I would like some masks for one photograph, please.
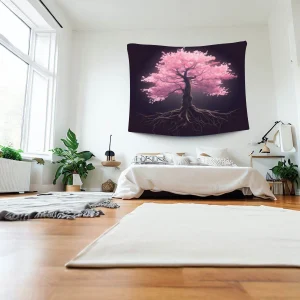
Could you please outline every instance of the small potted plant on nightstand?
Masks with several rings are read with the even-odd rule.
[[[298,186],[298,169],[297,171],[298,165],[293,164],[288,158],[288,164],[287,164],[285,159],[284,162],[279,161],[277,165],[270,169],[276,177],[282,181],[283,183],[284,191],[289,191],[290,196],[291,195],[295,195],[295,191],[294,184],[296,182]]]
[[[51,150],[55,155],[62,158],[62,159],[53,163],[60,164],[60,165],[56,172],[55,177],[53,184],[55,184],[60,176],[63,176],[62,179],[63,184],[66,185],[66,191],[73,192],[80,191],[80,187],[82,183],[81,179],[87,177],[89,171],[95,169],[92,163],[88,163],[86,162],[94,156],[90,151],[77,152],[79,144],[76,137],[75,133],[69,129],[67,133],[66,139],[61,139],[65,146],[65,149],[59,148],[55,148]]]

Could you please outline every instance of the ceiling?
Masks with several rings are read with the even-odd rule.
[[[72,22],[74,30],[120,30],[143,29],[178,29],[194,27],[205,27],[238,26],[267,24],[268,17],[273,5],[276,0],[55,0],[61,7]]]

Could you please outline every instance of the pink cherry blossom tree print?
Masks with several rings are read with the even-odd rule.
[[[233,112],[228,112],[224,113],[213,110],[207,110],[198,108],[193,105],[193,91],[202,93],[211,96],[222,96],[227,95],[230,91],[222,85],[224,81],[233,79],[237,77],[232,71],[229,63],[221,63],[217,61],[215,56],[211,56],[206,52],[196,51],[190,52],[180,48],[177,52],[163,53],[159,61],[156,65],[156,72],[151,73],[148,77],[143,76],[141,80],[146,83],[152,84],[151,86],[142,90],[148,97],[151,104],[157,101],[163,101],[173,94],[178,94],[182,95],[182,103],[180,108],[164,113],[158,113],[148,116],[144,116],[147,123],[153,126],[153,132],[157,126],[169,127],[170,133],[178,132],[181,129],[190,125],[193,130],[202,132],[202,128],[207,125],[220,127],[226,121]]]

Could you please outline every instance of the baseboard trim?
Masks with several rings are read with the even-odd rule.
[[[35,184],[31,184],[30,186],[30,190],[34,191],[38,191],[40,193],[44,193],[54,191],[64,191],[64,190],[63,186],[59,184],[55,185],[51,184],[45,185]]]
[[[87,192],[102,192],[102,189],[100,188],[88,188],[82,187],[82,189],[83,189]]]

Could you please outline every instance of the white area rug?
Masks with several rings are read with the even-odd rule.
[[[215,266],[279,266],[300,267],[300,212],[278,208],[263,206],[226,206],[195,204],[158,204],[151,203],[142,205],[126,216],[117,224],[111,228],[85,249],[74,259],[65,265],[69,267],[82,268],[86,267],[97,268],[132,267],[148,267]]]

